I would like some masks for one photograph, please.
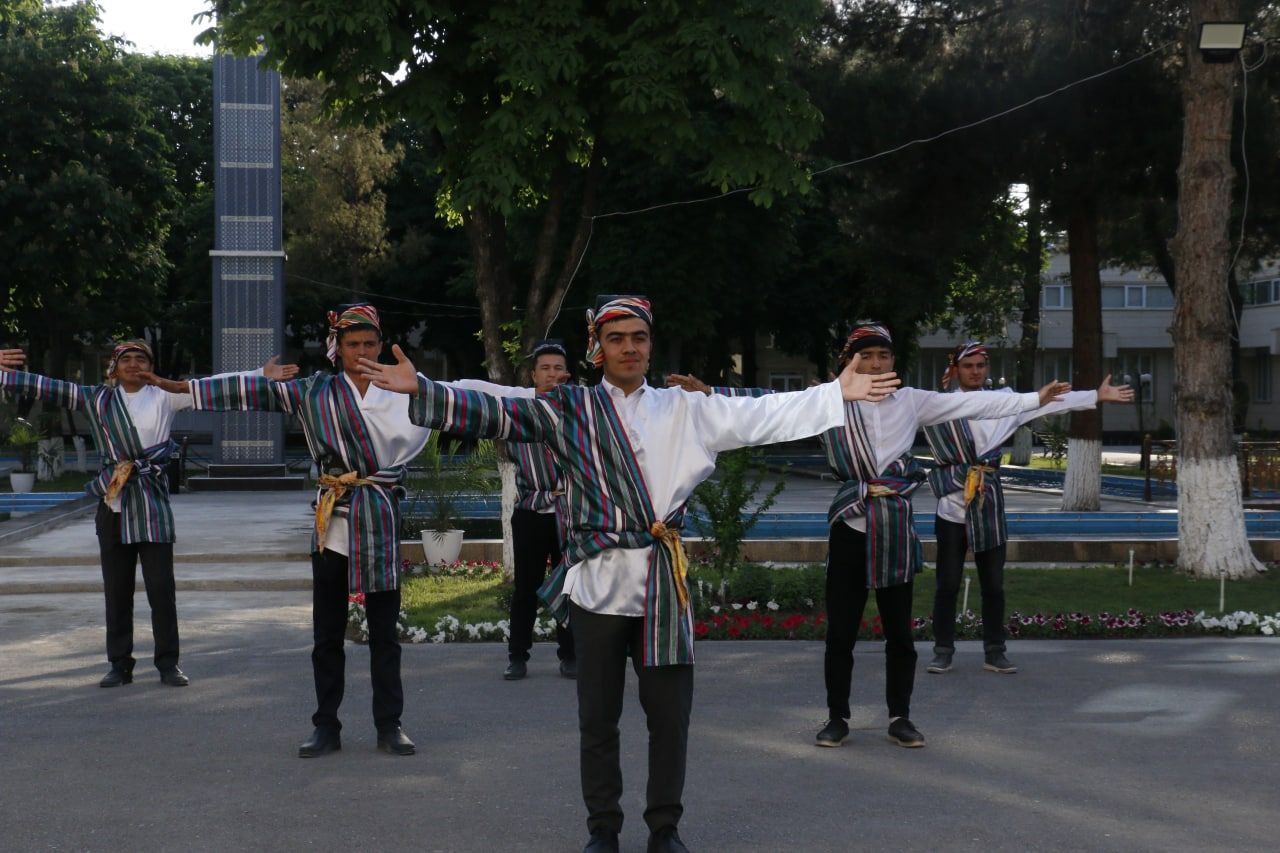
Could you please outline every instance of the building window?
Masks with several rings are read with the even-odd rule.
[[[1128,307],[1126,301],[1125,287],[1121,286],[1103,286],[1101,294],[1101,307],[1105,309],[1112,309]]]
[[[789,372],[787,373],[770,373],[770,388],[776,392],[786,392],[804,390],[802,374],[798,373]]]
[[[1162,284],[1158,285],[1147,285],[1146,292],[1146,307],[1150,309],[1169,309],[1173,307],[1174,300],[1174,296],[1171,290],[1166,286]]]
[[[1255,359],[1253,398],[1257,403],[1270,403],[1272,399],[1272,360],[1268,349],[1260,349]]]
[[[1125,295],[1125,302],[1124,307],[1129,308],[1146,308],[1146,287],[1141,285],[1136,286],[1130,285],[1125,287],[1124,291]]]
[[[1042,296],[1042,307],[1046,309],[1070,309],[1072,306],[1071,285],[1049,285],[1044,288]]]
[[[1070,382],[1072,378],[1072,356],[1068,354],[1060,354],[1056,355],[1046,354],[1043,358],[1041,366],[1042,378],[1041,385],[1047,384],[1054,381],[1063,381]]]
[[[1134,389],[1136,394],[1142,394],[1139,399],[1143,402],[1152,402],[1154,398],[1154,387],[1155,383],[1154,370],[1154,355],[1149,353],[1123,353],[1116,361],[1116,368],[1113,372],[1113,383],[1122,384],[1127,381]],[[1143,384],[1141,376],[1149,377],[1148,381]]]

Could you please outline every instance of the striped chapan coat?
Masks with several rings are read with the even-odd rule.
[[[985,454],[979,454],[969,420],[960,419],[942,424],[925,427],[924,433],[937,464],[928,474],[929,485],[940,500],[949,494],[957,492],[964,496],[971,468],[978,465],[993,469],[982,478],[982,485],[965,505],[965,524],[969,546],[976,554],[999,547],[1008,541],[1003,490],[998,471],[1002,460],[1002,453],[999,445]]]
[[[280,411],[298,418],[311,454],[323,473],[337,476],[351,471],[373,483],[351,488],[336,513],[346,511],[349,522],[349,588],[351,592],[378,592],[396,589],[400,586],[399,511],[398,487],[406,472],[403,466],[384,467],[379,463],[354,389],[337,374],[319,373],[307,378],[286,382],[272,381],[259,376],[234,375],[189,382],[196,410],[218,411]],[[313,527],[312,552],[324,548]],[[316,499],[325,491],[320,486]]]
[[[124,544],[147,543],[174,543],[175,529],[165,469],[177,447],[169,438],[150,447],[143,447],[124,401],[122,392],[110,385],[82,385],[19,371],[0,371],[0,390],[33,397],[43,402],[83,414],[88,422],[103,464],[98,476],[85,486],[89,493],[103,497],[119,462],[133,462],[133,469],[120,494],[120,541]],[[149,387],[144,393],[166,393]]]
[[[567,615],[566,578],[570,569],[611,548],[650,548],[644,601],[642,662],[646,667],[693,663],[693,622],[688,603],[680,603],[672,551],[652,533],[656,521],[676,530],[683,524],[686,503],[694,488],[713,473],[716,454],[727,449],[810,437],[840,421],[840,389],[833,384],[808,391],[757,399],[713,397],[671,389],[646,388],[642,401],[647,432],[653,442],[679,450],[678,463],[666,474],[640,464],[605,386],[562,385],[533,399],[500,398],[454,388],[419,377],[419,392],[409,404],[413,423],[459,434],[545,444],[563,477],[567,532],[563,558],[539,593],[561,619]],[[653,494],[662,494],[662,504],[655,504]]]

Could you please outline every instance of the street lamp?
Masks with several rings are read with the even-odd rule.
[[[1205,63],[1228,63],[1233,61],[1238,53],[1242,50],[1246,32],[1246,24],[1242,22],[1203,22],[1201,27],[1198,45]]]

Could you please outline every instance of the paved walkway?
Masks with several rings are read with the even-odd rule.
[[[575,704],[572,685],[556,676],[551,646],[538,646],[527,682],[507,683],[498,678],[505,657],[500,644],[405,647],[406,728],[419,744],[419,755],[397,759],[374,751],[365,648],[350,647],[343,752],[308,762],[295,757],[312,709],[307,594],[293,593],[187,593],[180,598],[184,665],[194,682],[184,690],[161,687],[147,663],[151,640],[140,595],[137,680],[131,686],[103,691],[100,595],[0,596],[0,719],[3,723],[0,813],[4,849],[279,850],[577,851],[587,838],[577,782]],[[882,654],[870,644],[857,655],[852,739],[843,750],[817,750],[811,741],[823,718],[819,643],[701,643],[682,834],[694,851],[1001,850],[1176,850],[1270,848],[1275,844],[1277,800],[1273,770],[1280,755],[1280,642],[1206,639],[1150,641],[1025,641],[1010,647],[1023,672],[1013,677],[983,673],[979,647],[962,642],[955,671],[945,676],[918,675],[913,717],[930,741],[924,750],[902,750],[884,740]],[[644,726],[631,678],[623,723],[625,851],[643,851]]]

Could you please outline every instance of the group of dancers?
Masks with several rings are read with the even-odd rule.
[[[400,607],[399,484],[432,431],[505,440],[517,469],[517,505],[512,518],[515,579],[506,679],[524,678],[539,596],[556,616],[560,674],[577,681],[582,796],[587,807],[588,851],[616,851],[623,821],[618,729],[628,662],[635,671],[649,733],[649,772],[645,813],[650,851],[686,851],[679,836],[694,669],[694,625],[681,534],[688,500],[696,486],[713,474],[718,452],[818,436],[840,484],[830,509],[825,667],[828,720],[816,736],[818,746],[839,746],[847,740],[854,642],[865,604],[874,591],[884,630],[889,739],[905,747],[922,747],[926,741],[909,717],[916,661],[911,625],[911,599],[922,550],[911,520],[911,494],[927,479],[939,497],[935,653],[928,672],[945,673],[952,666],[956,592],[968,549],[974,552],[982,584],[985,668],[1002,674],[1015,672],[1004,647],[1003,574],[1006,534],[998,471],[1001,445],[1022,424],[1044,414],[1131,399],[1131,389],[1104,381],[1096,391],[1073,392],[1065,382],[1051,382],[1036,392],[986,391],[988,352],[973,341],[953,351],[941,393],[902,386],[894,370],[894,339],[881,323],[859,323],[840,351],[836,379],[795,393],[707,387],[692,376],[672,376],[666,388],[647,384],[655,324],[647,298],[605,296],[587,318],[588,359],[602,374],[594,386],[571,382],[567,351],[560,341],[543,341],[530,353],[535,386],[511,388],[477,380],[438,383],[418,373],[399,346],[392,346],[393,364],[381,363],[384,343],[377,310],[364,303],[329,313],[328,355],[336,370],[298,379],[296,367],[269,362],[260,370],[179,382],[154,375],[152,352],[141,340],[116,346],[103,385],[76,385],[20,371],[22,351],[0,349],[0,388],[80,412],[91,426],[104,466],[88,489],[102,498],[97,517],[106,603],[108,671],[103,688],[132,680],[132,600],[135,566],[141,559],[155,635],[155,661],[163,683],[182,687],[173,574],[174,525],[163,467],[175,448],[168,435],[173,412],[181,409],[279,411],[297,418],[319,473],[312,543],[315,714],[299,755],[312,758],[340,750],[348,594],[365,594],[377,748],[400,756],[416,750],[402,726],[403,698],[396,620]],[[927,475],[909,451],[923,427],[937,463]]]

